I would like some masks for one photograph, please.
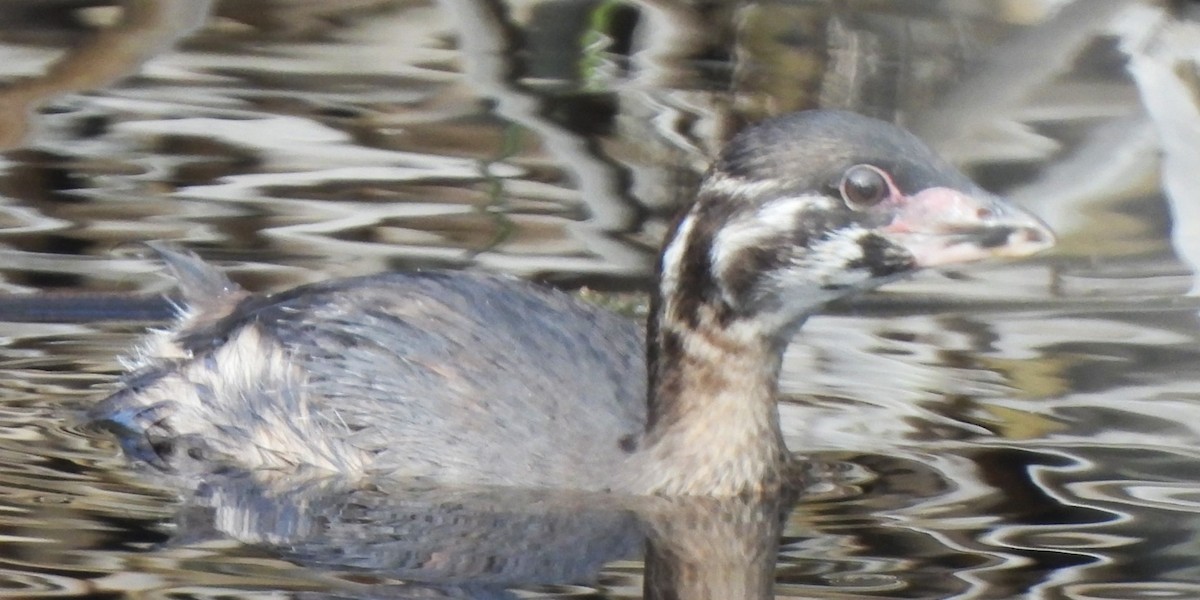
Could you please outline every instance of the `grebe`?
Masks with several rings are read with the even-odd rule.
[[[770,493],[783,485],[790,457],[780,431],[776,401],[781,355],[803,320],[827,301],[880,285],[920,268],[1002,256],[1022,256],[1050,247],[1054,236],[1039,220],[982,190],[908,132],[882,121],[842,111],[808,111],[770,119],[745,129],[728,143],[705,177],[695,202],[675,223],[660,254],[658,284],[645,333],[629,321],[561,292],[502,276],[460,272],[393,273],[326,281],[270,295],[250,294],[191,254],[155,245],[182,288],[181,316],[173,328],[152,334],[130,360],[131,370],[120,389],[95,407],[93,417],[117,434],[127,454],[166,470],[226,467],[253,470],[318,470],[346,475],[424,478],[437,483],[606,490],[635,494],[727,496]]]

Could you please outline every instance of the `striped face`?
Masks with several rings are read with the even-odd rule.
[[[978,188],[912,136],[890,124],[847,113],[800,113],[761,124],[736,137],[710,173],[693,208],[680,219],[662,255],[661,322],[671,328],[737,324],[769,338],[787,334],[804,316],[828,300],[876,286],[919,268],[967,262],[995,256],[1023,256],[1051,246],[1054,236],[1037,219]]]

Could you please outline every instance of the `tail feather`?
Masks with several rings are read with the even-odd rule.
[[[214,267],[206,263],[194,253],[180,248],[168,242],[154,241],[146,244],[157,253],[177,281],[184,305],[193,310],[203,312],[225,306],[234,297],[239,297],[244,293],[243,289]]]

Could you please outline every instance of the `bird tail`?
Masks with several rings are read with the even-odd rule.
[[[168,270],[177,281],[183,306],[195,313],[205,313],[226,307],[231,301],[244,295],[243,289],[231,280],[221,271],[206,263],[195,253],[182,249],[168,242],[154,241],[146,243],[164,262]]]

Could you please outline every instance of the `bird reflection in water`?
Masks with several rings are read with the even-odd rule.
[[[320,574],[355,574],[371,578],[367,586],[358,578],[332,578],[346,586],[329,592],[332,596],[385,597],[517,598],[511,587],[594,583],[604,566],[616,560],[645,558],[644,592],[646,598],[772,598],[774,565],[783,522],[793,503],[792,494],[762,498],[646,497],[517,488],[454,488],[405,484],[387,480],[352,483],[336,478],[310,479],[278,478],[259,472],[210,475],[190,493],[178,515],[174,544],[192,544],[215,535],[261,549]]]

